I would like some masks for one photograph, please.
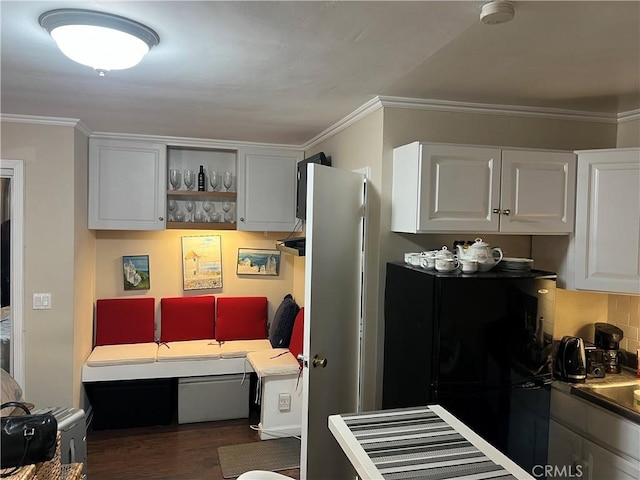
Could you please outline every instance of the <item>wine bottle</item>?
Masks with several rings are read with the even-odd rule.
[[[200,169],[198,175],[198,184],[197,182],[198,187],[198,191],[205,191],[205,176],[203,168],[203,165],[200,165]]]

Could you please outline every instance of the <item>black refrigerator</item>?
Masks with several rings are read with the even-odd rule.
[[[388,263],[386,272],[383,401],[384,409],[440,404],[473,430],[530,473],[534,465],[546,465],[548,432],[556,278],[556,274],[541,271],[503,272],[496,271],[468,274],[428,271],[401,263]]]

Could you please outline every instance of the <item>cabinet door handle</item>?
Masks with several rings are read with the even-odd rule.
[[[498,208],[495,208],[491,211],[495,214],[500,214],[501,212],[502,211]]]
[[[240,221],[243,222],[245,221],[243,217],[240,217]]]
[[[164,218],[163,217],[159,217],[159,221],[164,221]]]
[[[507,209],[503,210],[502,214],[504,215],[508,215],[506,216],[510,215],[510,209]]]

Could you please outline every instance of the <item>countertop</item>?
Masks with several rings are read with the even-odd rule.
[[[558,380],[554,380],[552,387],[571,395],[574,395],[628,419],[639,425],[640,425],[640,409],[634,408],[631,402],[620,402],[607,397],[603,394],[607,389],[607,387],[618,387],[634,385],[640,390],[640,380],[633,371],[623,368],[621,374],[608,374],[603,378],[589,378],[583,383],[570,383]]]

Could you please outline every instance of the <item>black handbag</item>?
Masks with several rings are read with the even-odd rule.
[[[51,414],[31,414],[29,409],[25,404],[18,402],[9,402],[1,404],[0,409],[7,407],[14,407],[22,409],[26,414],[22,415],[1,417],[1,451],[0,468],[4,469],[14,467],[12,471],[0,474],[3,477],[10,476],[22,466],[51,460],[54,456],[56,451],[57,431],[57,419]]]

